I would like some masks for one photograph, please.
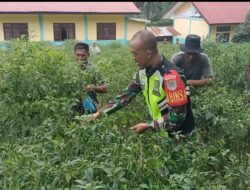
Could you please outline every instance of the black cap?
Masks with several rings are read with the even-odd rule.
[[[201,38],[197,35],[193,34],[191,34],[187,36],[185,42],[185,44],[183,45],[181,45],[181,49],[183,52],[194,53],[200,53],[204,50],[200,47],[200,42]]]

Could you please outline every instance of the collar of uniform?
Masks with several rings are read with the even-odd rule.
[[[82,62],[80,66],[82,68],[80,69],[84,69],[83,70],[87,68],[88,64],[89,66],[90,64],[88,60],[83,62]]]
[[[165,58],[161,53],[160,57],[161,55],[161,60],[160,64],[159,64],[154,67],[153,68],[149,67],[145,69],[146,75],[146,76],[150,76],[163,65],[163,63]]]

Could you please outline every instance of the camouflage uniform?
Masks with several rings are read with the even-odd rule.
[[[95,65],[90,64],[90,63],[91,62],[87,61],[85,62],[84,62],[80,65],[81,69],[89,73],[93,76],[91,85],[92,84],[97,85],[102,85],[106,82],[101,74],[101,73],[98,67]],[[79,101],[81,102],[79,102],[77,110],[80,114],[80,115],[92,113],[95,113],[99,107],[99,102],[97,98],[97,93],[94,91],[88,91],[87,94],[89,97],[91,102],[92,101],[95,108],[94,107],[93,111],[86,110],[86,107],[84,110],[83,101],[82,97]],[[84,100],[86,98],[85,96]]]
[[[135,74],[134,79],[124,90],[105,106],[102,112],[110,114],[123,107],[127,105],[139,92],[143,91],[144,96],[151,116],[154,121],[148,122],[148,126],[152,127],[153,129],[166,128],[168,132],[179,131],[183,134],[191,132],[194,128],[194,120],[191,108],[189,96],[186,96],[185,91],[186,80],[184,75],[172,64],[162,55],[162,61],[157,67],[149,69],[140,70]],[[183,89],[186,100],[187,103],[181,105],[175,106],[170,107],[170,100],[168,100],[164,91],[165,87],[163,78],[164,74],[169,74],[171,70],[178,71],[178,75],[183,86]],[[171,85],[170,81],[169,83],[170,87]]]

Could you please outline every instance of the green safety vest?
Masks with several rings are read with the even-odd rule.
[[[163,78],[159,70],[156,70],[151,76],[147,77],[146,74],[145,69],[139,71],[139,75],[140,83],[144,97],[145,97],[146,103],[150,114],[154,121],[160,118],[161,116],[161,111],[167,108],[167,102],[165,94],[163,87]]]

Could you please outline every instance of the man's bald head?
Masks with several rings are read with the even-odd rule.
[[[156,52],[158,52],[157,47],[157,42],[153,33],[147,30],[141,30],[136,33],[135,33],[131,39],[131,41],[135,42],[135,41],[139,43],[141,48],[145,50],[150,50]]]

